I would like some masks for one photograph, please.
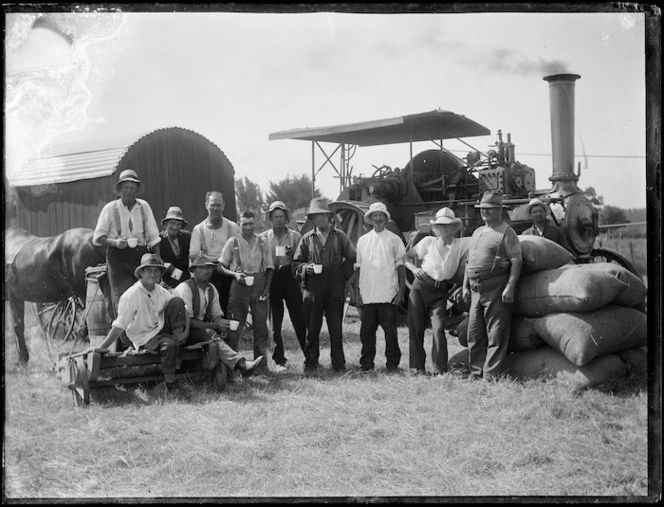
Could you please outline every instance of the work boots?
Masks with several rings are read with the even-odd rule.
[[[255,371],[258,367],[263,359],[262,355],[252,361],[248,361],[244,358],[241,358],[236,365],[236,369],[239,370],[244,378],[251,376]]]

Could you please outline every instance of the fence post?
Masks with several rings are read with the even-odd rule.
[[[634,246],[632,241],[629,242],[630,254],[630,258],[633,264],[635,262],[634,253]]]

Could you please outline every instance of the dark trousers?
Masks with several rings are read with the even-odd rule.
[[[504,372],[509,343],[509,339],[513,304],[506,304],[502,302],[502,293],[508,281],[509,275],[503,275],[490,278],[480,282],[471,279],[471,304],[469,312],[468,332],[467,334],[470,372],[472,376],[489,378],[497,376]]]
[[[306,325],[303,312],[302,291],[298,282],[294,277],[289,267],[282,269],[275,269],[270,289],[270,304],[272,312],[273,332],[273,337],[275,346],[272,357],[276,364],[284,364],[286,361],[284,350],[282,334],[282,326],[284,315],[284,301],[288,310],[290,318],[303,353],[305,349],[306,333]]]
[[[217,289],[219,296],[220,306],[224,316],[228,316],[228,306],[230,295],[230,290],[233,278],[214,271],[210,280],[210,283]]]
[[[185,344],[179,344],[172,332],[179,327],[184,327],[186,324],[186,312],[184,301],[178,297],[173,297],[167,304],[164,315],[165,319],[164,326],[158,334],[145,344],[145,348],[152,351],[158,351],[160,355],[161,368],[167,383],[171,383],[175,381],[175,372],[178,366],[179,350],[180,346]]]
[[[330,337],[332,367],[336,369],[345,367],[345,358],[343,349],[342,330],[342,323],[344,300],[343,290],[345,281],[342,277],[335,282],[328,277],[326,286],[316,288],[312,290],[305,289],[303,296],[303,311],[305,320],[307,324],[307,331],[304,354],[305,358],[305,369],[317,367],[320,355],[319,342],[319,336],[325,314],[327,326]],[[341,288],[335,286],[341,283]]]
[[[409,332],[410,353],[409,368],[425,371],[426,353],[424,347],[424,338],[428,320],[430,317],[432,330],[432,341],[431,354],[434,371],[439,374],[447,371],[448,354],[446,337],[444,329],[446,318],[446,296],[449,289],[448,282],[437,282],[430,278],[422,282],[416,278],[410,290],[408,308],[407,321]]]
[[[251,308],[253,332],[253,343],[254,359],[260,356],[264,356],[259,369],[263,372],[267,372],[268,346],[267,315],[267,301],[260,301],[259,297],[265,288],[265,273],[256,273],[253,286],[240,285],[233,277],[231,286],[228,312],[229,318],[240,321],[237,331],[229,331],[229,344],[234,350],[239,352],[239,342],[245,326],[249,309]]]
[[[121,295],[138,280],[134,276],[134,271],[140,264],[140,258],[149,251],[146,246],[138,246],[135,248],[130,248],[120,249],[109,246],[106,251],[106,255],[108,278],[110,286],[113,311],[113,319],[117,315],[118,303]]]
[[[401,354],[398,342],[397,329],[397,307],[390,303],[363,304],[360,310],[361,321],[360,336],[362,345],[360,363],[362,369],[368,370],[374,368],[374,360],[376,353],[376,334],[379,324],[384,332],[386,345],[385,349],[386,365],[388,369],[393,369],[397,368],[401,358]]]

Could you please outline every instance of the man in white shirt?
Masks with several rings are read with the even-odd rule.
[[[223,314],[219,304],[219,296],[217,290],[209,281],[217,265],[205,256],[199,255],[191,264],[189,269],[193,277],[178,285],[173,291],[173,295],[182,298],[190,321],[189,336],[185,344],[189,345],[215,339],[219,359],[232,370],[238,369],[244,377],[249,377],[253,373],[262,360],[263,355],[253,361],[248,362],[236,351],[231,348],[222,338],[228,332],[222,325]]]
[[[228,239],[241,233],[240,228],[236,223],[224,217],[225,199],[223,194],[218,191],[206,192],[205,206],[209,216],[193,228],[189,250],[189,261],[193,261],[200,253],[211,259],[218,259]],[[231,279],[223,274],[222,268],[218,265],[210,280],[219,293],[221,310],[227,315]]]
[[[179,348],[185,344],[189,327],[184,303],[182,299],[173,295],[158,283],[166,268],[160,258],[153,254],[144,254],[134,274],[139,280],[124,292],[119,301],[118,313],[107,336],[97,351],[104,351],[119,339],[128,339],[136,350],[143,348],[153,351],[159,351],[161,366],[165,379],[164,387],[166,392],[173,390],[181,390],[183,386],[176,381],[175,374],[178,362]]]
[[[114,187],[114,193],[121,198],[106,204],[100,214],[93,236],[93,245],[107,246],[106,257],[112,304],[114,313],[118,313],[118,304],[120,297],[136,280],[134,272],[142,256],[150,251],[160,257],[160,237],[158,227],[150,205],[144,200],[138,198],[145,190],[135,171],[128,169],[121,172],[118,180]]]
[[[398,342],[397,327],[398,307],[403,303],[405,287],[405,270],[402,259],[406,253],[403,240],[385,227],[391,216],[384,203],[376,202],[371,205],[363,220],[373,226],[373,230],[360,237],[356,249],[355,299],[361,315],[360,337],[362,345],[360,363],[362,371],[373,371],[376,351],[376,332],[380,324],[384,332],[386,344],[385,352],[387,372],[397,371],[401,356]]]
[[[461,219],[455,217],[454,212],[448,208],[442,208],[430,222],[431,229],[435,236],[426,236],[412,248],[403,258],[405,266],[412,272],[415,277],[409,296],[407,321],[409,330],[410,352],[410,368],[417,374],[425,374],[426,353],[424,347],[424,340],[428,317],[431,321],[432,331],[432,342],[431,355],[435,374],[441,374],[447,371],[448,354],[445,327],[447,297],[453,286],[447,281],[453,278],[458,268],[462,253],[454,236],[462,227]],[[421,261],[421,268],[416,265],[417,261]]]
[[[264,239],[254,233],[255,223],[255,214],[251,211],[246,211],[241,214],[240,220],[241,234],[229,239],[223,249],[219,260],[222,271],[232,280],[229,299],[228,312],[230,318],[239,321],[238,331],[231,332],[230,345],[239,352],[239,340],[242,335],[249,309],[251,309],[254,343],[254,358],[265,357],[260,367],[261,373],[267,373],[268,369],[267,363],[269,339],[267,325],[268,298],[274,267],[271,252]]]

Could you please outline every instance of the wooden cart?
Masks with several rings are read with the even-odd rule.
[[[70,389],[76,406],[89,405],[91,389],[126,384],[160,381],[165,380],[161,368],[159,353],[143,349],[138,351],[112,352],[106,353],[94,352],[62,353],[57,364],[56,373],[64,385]],[[229,368],[219,360],[216,353],[215,339],[180,348],[180,357],[183,365],[176,374],[176,378],[210,377],[218,391],[223,391],[231,374]]]

